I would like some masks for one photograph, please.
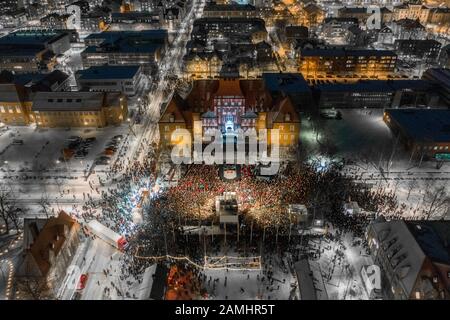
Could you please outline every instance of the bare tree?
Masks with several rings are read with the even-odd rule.
[[[412,190],[418,187],[418,183],[417,180],[410,180],[408,183],[408,190],[407,199],[405,200],[409,200],[410,195]]]
[[[442,185],[443,186],[433,186],[430,184],[428,184],[424,194],[423,203],[425,207],[425,214],[427,219],[434,217],[442,216],[444,214],[449,210],[450,204],[450,195],[446,186]]]
[[[54,299],[52,292],[49,287],[45,277],[36,277],[29,276],[25,277],[17,277],[16,281],[17,287],[21,295],[21,299],[30,299],[35,300],[50,299]]]
[[[19,213],[23,212],[23,209],[18,207],[15,198],[14,193],[11,187],[1,183],[0,188],[0,218],[4,221],[5,227],[5,233],[9,235],[11,222],[18,231],[20,225],[18,224],[19,218]]]
[[[46,192],[42,194],[40,200],[39,198],[38,204],[41,208],[41,212],[43,212],[46,216],[47,220],[49,217],[49,210],[51,206],[49,200],[48,195]]]

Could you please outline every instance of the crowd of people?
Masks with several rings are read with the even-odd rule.
[[[215,198],[226,192],[232,192],[236,193],[239,211],[248,225],[253,221],[256,227],[262,229],[267,228],[272,229],[277,228],[286,231],[293,218],[288,214],[288,204],[303,204],[307,207],[319,210],[336,224],[355,228],[366,222],[367,215],[352,217],[343,214],[343,203],[353,200],[361,205],[366,213],[386,213],[401,212],[402,207],[398,206],[394,192],[379,188],[375,190],[363,188],[341,173],[339,169],[334,167],[318,172],[313,166],[289,164],[279,174],[268,179],[262,179],[258,174],[258,166],[242,166],[240,179],[229,181],[220,177],[218,166],[190,165],[187,169],[185,175],[180,179],[177,185],[167,190],[167,207],[183,221],[188,220],[192,221],[213,219],[215,215]]]
[[[338,167],[331,166],[326,170],[317,171],[314,166],[295,163],[286,164],[276,176],[268,177],[261,177],[258,166],[243,165],[239,169],[239,178],[232,180],[225,179],[219,175],[219,166],[193,165],[186,166],[177,184],[164,190],[143,207],[144,222],[138,225],[133,222],[133,211],[142,199],[141,189],[152,189],[156,181],[154,161],[133,161],[126,169],[117,163],[110,177],[114,179],[115,187],[100,191],[95,188],[91,190],[100,194],[100,200],[94,199],[87,193],[81,216],[83,220],[96,219],[120,234],[125,235],[129,243],[123,258],[122,278],[130,277],[137,281],[150,264],[162,261],[158,259],[142,259],[135,256],[138,249],[146,257],[184,256],[188,258],[182,261],[172,261],[172,263],[197,270],[192,274],[199,276],[200,282],[204,284],[196,265],[201,264],[205,253],[205,237],[188,235],[183,228],[188,225],[197,224],[209,225],[218,221],[215,212],[215,199],[225,192],[232,192],[236,194],[241,225],[241,241],[237,242],[236,235],[230,234],[226,248],[245,255],[258,255],[258,243],[264,243],[264,250],[267,254],[291,252],[294,259],[299,259],[297,247],[298,239],[291,241],[290,228],[292,221],[287,209],[289,204],[304,204],[308,209],[320,211],[336,228],[352,232],[357,236],[363,233],[371,217],[367,215],[349,216],[343,213],[343,204],[348,201],[355,201],[368,212],[380,213],[401,211],[393,191],[387,191],[381,188],[375,190],[361,187],[342,173]],[[222,238],[218,236],[208,241],[208,252],[217,254],[224,249]],[[270,266],[263,266],[266,277],[270,276]]]

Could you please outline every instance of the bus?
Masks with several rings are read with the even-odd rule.
[[[125,237],[118,234],[98,221],[96,220],[91,220],[87,225],[89,231],[93,234],[109,244],[114,247],[122,251],[127,243]]]

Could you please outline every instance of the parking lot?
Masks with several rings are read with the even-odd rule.
[[[68,129],[37,129],[33,127],[11,127],[7,130],[3,131],[0,137],[0,170],[5,171],[29,171],[54,170],[65,169],[72,172],[82,171],[88,168],[92,165],[96,158],[103,154],[106,146],[114,136],[119,135],[126,136],[129,130],[127,124],[117,127],[113,127],[98,129],[92,128]],[[69,137],[79,137],[83,139],[95,138],[90,144],[85,146],[85,151],[78,154],[74,153],[72,157],[63,159],[63,150],[70,145]],[[117,152],[111,155],[111,161],[117,154]],[[119,142],[116,147],[116,152],[120,146]]]

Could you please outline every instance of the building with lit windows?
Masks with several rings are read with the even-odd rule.
[[[16,31],[0,38],[0,53],[9,49],[18,51],[22,49],[35,48],[44,48],[50,50],[56,54],[62,54],[69,50],[70,48],[71,35],[64,30],[50,30],[41,29],[37,30],[32,30]]]
[[[426,35],[427,35],[425,27],[418,20],[414,20],[405,18],[400,20],[395,21],[391,24],[393,35],[395,39],[416,40],[421,40],[426,39]]]
[[[138,90],[142,88],[141,82],[143,77],[141,66],[137,65],[138,66],[94,66],[87,69],[77,71],[75,75],[78,88],[83,91],[121,92],[128,96],[132,96],[136,94]]]
[[[382,75],[386,75],[394,72],[396,64],[397,56],[393,51],[383,50],[357,50],[335,49],[326,48],[324,49],[309,49],[305,48],[298,51],[299,70],[305,77],[309,76],[313,77],[331,75],[358,75],[362,77],[376,77]]]
[[[111,23],[108,30],[113,31],[127,31],[149,29],[158,29],[162,27],[164,23],[162,15],[158,12],[150,12],[133,11],[129,12],[116,12],[111,14]]]
[[[435,40],[430,39],[422,40],[402,40],[398,39],[400,40],[395,40],[395,49],[399,56],[407,57],[411,58],[412,57],[430,62],[436,60],[440,52],[441,47],[441,43]]]
[[[211,52],[191,52],[187,54],[183,57],[183,67],[185,74],[190,77],[197,78],[210,78],[217,77],[220,73],[222,69],[223,64],[222,57],[217,51],[213,51]]]
[[[55,30],[32,30],[28,31],[16,31],[0,38],[0,70],[8,70],[18,72],[27,72],[52,71],[56,65],[56,55],[61,54],[70,49],[70,45],[71,35],[66,32]]]
[[[187,76],[194,78],[217,78],[220,76],[224,76],[248,78],[255,78],[260,76],[265,72],[272,72],[278,70],[271,45],[266,42],[260,42],[256,44],[251,43],[235,43],[228,39],[223,41],[217,42],[211,48],[199,44],[188,49],[188,53],[184,57],[184,71]],[[233,70],[236,75],[229,75],[229,69]]]
[[[209,4],[205,6],[203,13],[203,17],[216,18],[232,17],[235,18],[255,18],[259,16],[258,12],[255,6],[248,4],[244,5],[240,5],[235,3],[236,4],[229,4],[225,5],[221,4]]]
[[[75,18],[70,14],[65,13],[67,14],[50,13],[40,19],[40,23],[42,28],[49,29],[66,29],[70,28],[71,24],[71,21]]]
[[[108,27],[111,22],[111,13],[105,6],[100,8],[95,8],[87,13],[82,13],[81,16],[80,26],[82,31],[97,32],[104,31]]]
[[[11,125],[27,125],[30,123],[28,115],[32,104],[29,97],[27,90],[23,86],[17,85],[13,83],[2,83],[0,86],[0,122],[4,124]]]
[[[405,3],[398,6],[394,6],[393,9],[392,16],[393,20],[400,20],[404,19],[419,20],[423,24],[427,23],[430,12],[430,9],[422,4],[421,1],[411,1]]]
[[[314,96],[317,102],[317,107],[322,109],[331,108],[393,108],[427,106],[436,106],[438,98],[436,88],[430,81],[418,80],[361,80],[354,83],[340,83],[320,84],[314,87]]]
[[[303,25],[309,28],[316,27],[320,25],[324,20],[326,15],[325,11],[319,6],[316,4],[311,2],[299,7],[300,8],[297,17],[297,23],[301,25]]]
[[[17,10],[25,8],[24,7],[24,1],[22,0],[1,0],[0,3],[0,14],[3,15],[8,13],[17,11]]]
[[[450,25],[450,8],[446,7],[437,7],[439,8],[434,8],[430,9],[430,13],[427,22],[432,24],[441,25]]]
[[[434,221],[430,220],[412,221],[399,220],[395,221],[386,221],[382,219],[370,223],[367,229],[366,236],[370,252],[375,264],[380,267],[381,287],[388,299],[403,300],[418,300],[425,299],[433,300],[450,299],[449,285],[450,281],[450,221]]]
[[[92,66],[109,65],[142,65],[144,73],[149,74],[158,67],[157,65],[165,51],[168,43],[168,34],[166,30],[146,30],[142,31],[115,31],[98,33],[89,35],[85,40],[87,47],[81,54],[84,69]]]
[[[0,25],[4,28],[16,28],[22,26],[29,18],[25,9],[21,9],[7,12],[0,15]]]
[[[278,129],[280,134],[280,147],[288,149],[297,146],[299,140],[300,120],[298,110],[289,96],[281,96],[277,98],[273,98],[269,90],[265,86],[263,81],[258,80],[221,79],[219,80],[195,80],[191,93],[184,99],[176,94],[165,108],[159,121],[160,142],[163,147],[168,147],[177,142],[171,140],[172,133],[177,129],[187,129],[191,132],[191,136],[198,135],[203,136],[213,129],[218,129],[225,135],[232,135],[241,130],[258,133],[260,129],[267,129],[269,137],[272,129]]]
[[[338,9],[338,18],[354,18],[358,19],[358,22],[362,24],[366,24],[368,19],[372,14],[368,8],[369,7],[344,7]],[[392,11],[385,7],[380,7],[381,20],[381,24],[385,24],[391,22],[393,17]]]
[[[395,135],[400,137],[400,139],[408,150],[411,151],[412,157],[431,158],[438,158],[443,155],[450,158],[450,110],[446,109],[387,109],[384,114],[384,120]]]
[[[192,40],[206,41],[215,39],[230,38],[249,39],[254,43],[261,42],[267,40],[267,36],[268,34],[266,29],[264,20],[257,18],[203,18],[195,20],[191,35]]]
[[[25,218],[23,224],[24,225],[23,232],[24,237],[22,254],[23,258],[19,262],[15,271],[15,279],[19,288],[28,288],[30,280],[36,283],[43,283],[40,296],[54,297],[66,275],[68,269],[80,243],[80,233],[81,227],[76,220],[62,210],[57,215],[49,218]]]
[[[0,72],[0,122],[9,125],[27,125],[31,123],[30,116],[33,94],[38,91],[45,92],[67,90],[69,86],[69,76],[61,71],[57,70],[50,73],[39,73],[15,74],[5,71]]]
[[[124,95],[120,93],[67,91],[63,92],[38,92],[34,95],[30,115],[30,120],[36,123],[38,127],[104,127],[110,125],[116,125],[121,123],[127,119],[128,112],[127,101]]]

